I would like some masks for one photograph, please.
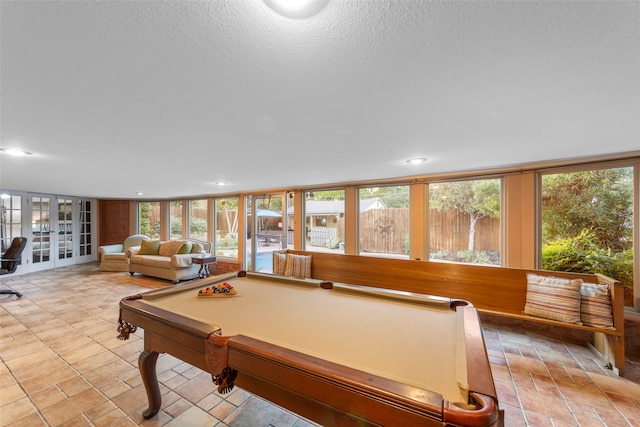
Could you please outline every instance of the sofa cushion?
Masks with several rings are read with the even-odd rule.
[[[177,251],[176,254],[190,254],[193,246],[193,243],[188,241],[186,242],[184,242]]]
[[[204,249],[203,245],[197,242],[191,242],[192,244],[192,248],[190,252],[190,253],[194,254],[198,254],[205,250]]]
[[[176,254],[177,252],[184,243],[184,241],[180,240],[170,240],[160,244],[158,255],[169,257]]]
[[[162,268],[167,269],[171,268],[171,257],[167,257],[156,255],[158,256],[143,256],[138,258],[142,258],[142,265],[152,267]]]
[[[160,241],[156,239],[152,240],[144,240],[141,242],[140,249],[138,253],[140,255],[158,255],[160,245]]]
[[[291,276],[305,278],[311,278],[311,264],[312,256],[308,255],[286,254],[285,276]]]
[[[125,239],[122,252],[127,252],[127,249],[140,246],[141,242],[144,240],[150,240],[149,236],[138,234],[127,237],[126,239]]]
[[[571,280],[557,277],[537,275],[532,273],[527,273],[527,285],[526,302],[524,312],[530,315],[563,322],[581,325],[580,314],[580,291],[583,280],[579,279]]]
[[[106,253],[102,255],[102,259],[105,260],[117,260],[121,261],[126,259],[126,257],[125,253]]]

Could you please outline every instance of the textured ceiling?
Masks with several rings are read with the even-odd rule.
[[[0,185],[3,189],[100,198],[135,198],[138,190],[148,198],[168,198],[410,176],[515,165],[640,150],[640,1],[330,1],[314,16],[297,20],[278,15],[259,0],[213,0],[203,1],[1,1],[0,147],[21,147],[35,154],[17,159],[0,153]],[[404,162],[415,155],[429,158],[429,162],[413,167]],[[229,186],[215,187],[214,181],[227,181]]]

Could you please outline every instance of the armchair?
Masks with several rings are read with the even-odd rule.
[[[27,243],[27,238],[23,237],[17,237],[12,240],[11,247],[1,256],[0,263],[0,275],[10,274],[15,272],[20,261],[22,253]],[[10,289],[6,290],[0,290],[0,294],[9,294],[16,295],[19,299],[22,295],[21,293]]]
[[[125,272],[129,271],[128,262],[129,262],[126,253],[129,248],[140,246],[143,240],[151,240],[148,236],[137,234],[126,238],[123,244],[116,244],[100,246],[97,251],[101,254],[100,271],[106,271],[115,272],[120,271]]]

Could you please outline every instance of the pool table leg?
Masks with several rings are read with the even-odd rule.
[[[154,351],[151,352],[143,351],[138,358],[138,364],[143,383],[147,394],[149,405],[148,409],[143,412],[143,418],[148,419],[154,416],[159,412],[161,404],[161,395],[156,373],[156,364],[159,353]]]

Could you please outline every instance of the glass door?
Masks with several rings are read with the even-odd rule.
[[[57,230],[56,237],[57,243],[55,247],[56,252],[55,257],[55,266],[64,266],[74,264],[74,250],[74,203],[73,199],[62,198],[58,198],[57,203],[57,226],[54,228]]]
[[[79,232],[77,242],[78,252],[77,250],[76,262],[87,262],[93,260],[94,251],[93,246],[92,231],[94,228],[92,223],[93,217],[92,207],[95,205],[91,200],[80,200],[77,204],[79,207],[79,218],[78,222],[79,228]]]
[[[247,224],[249,224],[249,230],[248,235],[251,237],[247,243],[247,259],[251,260],[252,271],[271,273],[273,272],[272,251],[286,248],[287,236],[286,219],[284,209],[284,197],[281,195],[266,195],[262,196],[254,196],[252,203],[246,205],[251,207],[248,211]]]
[[[14,238],[23,236],[22,227],[23,197],[19,195],[2,194],[0,197],[0,253],[4,254],[10,247]],[[26,268],[27,260],[25,251],[22,255],[21,260],[16,268],[18,272]]]
[[[52,243],[55,244],[55,233],[52,234],[51,220],[53,216],[51,198],[47,196],[32,195],[29,197],[31,212],[31,257],[32,265],[30,270],[35,271],[54,268],[54,259],[52,256]]]

